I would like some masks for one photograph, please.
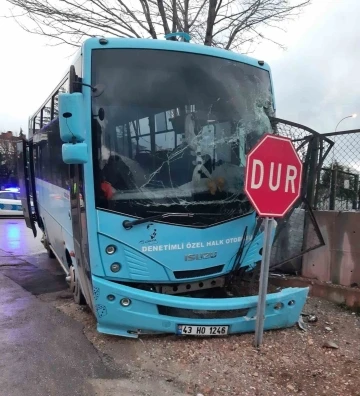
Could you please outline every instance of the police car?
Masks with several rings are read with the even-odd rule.
[[[19,190],[15,188],[8,188],[0,192],[0,216],[23,216],[22,204],[21,203]]]

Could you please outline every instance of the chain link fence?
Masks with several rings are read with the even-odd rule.
[[[274,118],[272,122],[272,133],[290,138],[303,164],[302,196],[285,218],[277,220],[277,227],[273,244],[270,268],[272,272],[283,272],[295,274],[301,274],[302,258],[304,254],[325,244],[324,240],[312,210],[360,210],[359,194],[360,158],[360,130],[348,131],[326,134],[321,134],[305,126],[285,120]],[[257,266],[252,273],[253,279],[258,277],[260,266]],[[259,233],[262,228],[262,219],[259,218]]]
[[[284,219],[278,219],[278,224],[273,246],[270,267],[272,271],[276,270],[284,272],[296,273],[301,271],[302,258],[303,254],[324,245],[324,240],[321,233],[314,216],[312,212],[312,202],[314,197],[316,184],[316,177],[331,149],[333,144],[330,140],[317,132],[303,125],[280,119],[274,119],[272,123],[275,134],[290,138],[299,156],[303,163],[303,173],[301,197],[297,203]],[[311,235],[311,238],[303,238],[307,234]]]
[[[277,220],[277,226],[272,251],[270,267],[272,271],[277,271],[295,273],[301,271],[301,258],[305,253],[324,245],[324,240],[314,217],[310,203],[313,199],[315,189],[317,172],[321,167],[332,146],[332,142],[315,131],[305,126],[277,118],[272,118],[272,132],[277,135],[290,138],[299,156],[303,163],[303,173],[301,197],[288,214],[283,218]],[[259,233],[262,228],[262,219],[258,218],[258,225]],[[311,238],[304,238],[305,233],[310,233]],[[319,149],[320,142],[323,149],[321,152]],[[255,268],[258,272],[259,267]]]
[[[352,130],[333,133],[322,135],[332,141],[333,145],[320,170],[317,179],[314,204],[314,208],[318,210],[336,210],[341,211],[360,210],[359,193],[360,159],[360,130]]]

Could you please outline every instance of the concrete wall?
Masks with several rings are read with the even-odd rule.
[[[302,276],[322,281],[345,286],[360,286],[360,212],[315,211],[314,213],[325,241],[326,245],[304,255],[302,265]],[[306,236],[309,245],[314,235],[311,230]]]

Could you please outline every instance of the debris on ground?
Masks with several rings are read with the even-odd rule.
[[[206,396],[254,396],[333,395],[349,395],[360,396],[360,317],[332,303],[316,298],[309,298],[304,308],[306,322],[307,332],[299,331],[298,327],[265,332],[262,347],[258,349],[253,347],[254,333],[230,336],[223,338],[192,338],[169,335],[159,336],[144,336],[137,340],[127,339],[99,334],[96,330],[95,321],[91,315],[74,304],[63,299],[58,301],[58,308],[84,324],[84,333],[97,349],[115,362],[133,370],[138,369],[142,376],[150,375],[170,381],[191,396],[201,395]]]
[[[323,347],[328,348],[338,349],[339,348],[337,344],[331,341],[325,341],[323,345]]]
[[[302,317],[303,316],[300,316],[298,321],[297,324],[300,329],[304,331],[307,331],[307,329]]]
[[[307,322],[310,323],[316,323],[318,320],[317,316],[312,314],[308,314],[302,313],[301,316],[306,319]]]

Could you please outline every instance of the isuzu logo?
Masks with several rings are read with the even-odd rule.
[[[207,259],[213,258],[217,257],[217,252],[213,252],[209,253],[205,253],[193,254],[185,255],[185,261],[191,261]]]

